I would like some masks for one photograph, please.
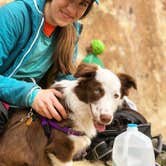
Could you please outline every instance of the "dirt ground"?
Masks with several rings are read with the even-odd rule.
[[[89,161],[83,160],[85,161],[74,162],[74,166],[105,166],[104,163],[100,162],[100,161],[93,163],[87,162]],[[166,152],[162,153],[158,156],[158,157],[156,161],[157,162],[162,166],[166,166]],[[110,166],[112,166],[112,164],[110,160],[107,164]]]
[[[91,163],[86,160],[82,161],[74,162],[74,166],[104,166],[104,164],[103,163],[98,161],[98,162]]]

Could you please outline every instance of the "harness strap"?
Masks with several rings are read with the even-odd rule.
[[[112,154],[112,148],[110,148],[111,144],[110,146],[105,142],[107,141],[102,141],[100,142],[93,147],[93,149],[89,149],[88,153],[87,154],[86,159],[91,160],[102,160],[104,158],[109,157],[109,159]]]
[[[0,100],[0,134],[4,132],[5,127],[8,120],[8,107],[6,107]]]
[[[68,135],[82,136],[86,134],[85,133],[81,131],[77,131],[72,129],[72,128],[65,127],[61,127],[55,120],[51,120],[44,117],[40,116],[42,126],[46,128],[48,128],[48,126],[49,126],[62,132],[63,132]]]
[[[9,110],[8,104],[7,106],[4,102],[3,104],[0,100],[0,114],[3,113],[3,114],[6,118],[7,120],[8,118],[8,108]]]

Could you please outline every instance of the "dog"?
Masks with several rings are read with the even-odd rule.
[[[88,64],[80,64],[74,76],[78,79],[72,81],[66,80],[56,82],[49,88],[54,88],[60,91],[64,97],[61,102],[65,108],[69,115],[68,119],[60,122],[55,122],[55,120],[49,120],[45,118],[44,119],[48,124],[55,123],[60,129],[51,128],[50,136],[46,136],[41,123],[43,117],[34,119],[31,123],[28,123],[32,117],[27,115],[27,110],[21,110],[15,111],[12,117],[10,118],[9,123],[5,132],[0,138],[0,166],[69,166],[73,166],[73,157],[78,153],[87,148],[91,143],[91,139],[96,136],[97,132],[100,132],[104,130],[106,125],[110,124],[113,118],[113,115],[122,101],[124,96],[128,95],[130,87],[136,88],[136,82],[131,76],[124,74],[115,74],[108,69],[104,69],[96,65]]]

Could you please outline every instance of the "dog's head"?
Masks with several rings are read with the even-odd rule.
[[[75,93],[80,100],[91,105],[91,110],[93,115],[94,121],[95,126],[98,131],[102,131],[105,129],[105,125],[106,125],[110,124],[113,118],[113,115],[115,111],[116,111],[122,100],[123,96],[128,95],[128,90],[132,87],[136,88],[136,84],[134,80],[131,76],[124,74],[119,74],[117,75],[113,73],[109,70],[108,69],[104,69],[96,65],[82,63],[82,64],[79,65],[75,74],[75,77],[78,78],[78,85],[74,88]]]

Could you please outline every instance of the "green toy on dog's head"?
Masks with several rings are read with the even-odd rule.
[[[96,64],[102,67],[104,67],[104,65],[102,61],[98,56],[99,55],[103,53],[105,49],[105,45],[104,44],[101,40],[97,39],[93,40],[92,40],[90,44],[91,45],[87,47],[86,52],[87,50],[87,55],[83,58],[82,62],[92,64]]]
[[[103,53],[105,48],[105,47],[104,43],[100,40],[92,40],[91,44],[92,52],[93,54],[98,55]]]

